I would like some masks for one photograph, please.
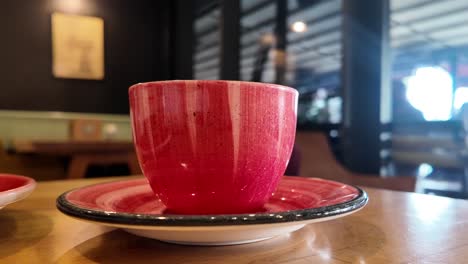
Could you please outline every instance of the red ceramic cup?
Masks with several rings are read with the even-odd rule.
[[[179,214],[214,214],[247,213],[260,210],[275,190],[280,178],[284,173],[292,151],[295,135],[298,93],[292,88],[272,84],[232,81],[166,81],[135,84],[129,89],[130,109],[134,141],[140,165],[152,188],[171,212]]]

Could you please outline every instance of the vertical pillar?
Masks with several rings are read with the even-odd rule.
[[[173,31],[172,60],[173,58],[172,79],[193,79],[193,66],[194,42],[194,34],[193,27],[194,19],[195,1],[190,1],[177,0],[172,2],[173,6]]]
[[[275,68],[275,83],[280,84],[285,84],[286,66],[286,62],[287,32],[287,1],[281,0],[276,0],[276,25],[275,29],[276,45],[274,62]]]
[[[221,3],[221,8],[220,29],[221,33],[220,40],[221,45],[220,46],[220,79],[229,80],[239,80],[240,76],[239,70],[240,46],[240,0],[223,0]]]
[[[342,71],[343,113],[342,131],[343,155],[345,165],[350,169],[357,172],[377,174],[380,172],[381,160],[380,156],[381,144],[380,138],[382,123],[386,123],[391,118],[390,99],[390,82],[389,37],[389,0],[343,0],[343,67]]]

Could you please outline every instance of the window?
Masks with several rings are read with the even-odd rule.
[[[194,79],[219,79],[220,53],[220,33],[219,22],[221,13],[219,5],[215,2],[211,2],[205,6],[199,7],[195,19],[193,26],[195,41],[195,46],[193,62]]]
[[[393,70],[392,74],[394,94],[394,121],[416,121],[406,119],[403,111],[395,111],[395,109],[408,102],[414,109],[407,108],[408,112],[417,110],[422,112],[425,121],[442,121],[456,118],[461,105],[468,100],[466,91],[463,87],[468,87],[468,26],[468,2],[464,0],[438,1],[416,0],[391,0],[391,45],[393,49]],[[407,90],[408,98],[396,96],[400,83],[404,83]]]

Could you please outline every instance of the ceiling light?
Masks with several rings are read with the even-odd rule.
[[[298,21],[294,22],[291,26],[291,30],[295,32],[300,33],[305,32],[307,29],[307,24],[302,21]]]

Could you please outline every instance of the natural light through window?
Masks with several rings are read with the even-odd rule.
[[[440,67],[423,67],[416,69],[413,75],[405,79],[406,88],[406,97],[411,105],[422,112],[425,120],[430,121],[443,121],[451,118],[452,102],[453,97],[452,90],[453,81],[451,75],[444,69]]]

